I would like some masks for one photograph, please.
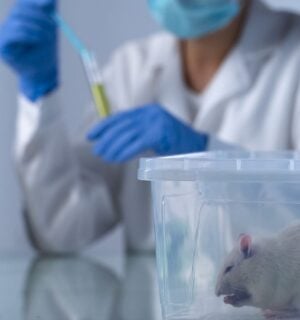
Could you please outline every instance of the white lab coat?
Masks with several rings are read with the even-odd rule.
[[[116,52],[105,70],[104,79],[113,113],[157,100],[173,114],[196,129],[207,132],[224,142],[253,150],[299,149],[300,145],[298,120],[300,115],[299,85],[300,69],[300,20],[297,15],[269,10],[260,2],[254,0],[250,14],[240,41],[228,56],[209,86],[201,96],[190,92],[183,83],[177,41],[171,34],[162,33],[141,41],[129,43]],[[34,239],[41,249],[51,251],[69,251],[78,250],[98,239],[106,232],[120,222],[124,223],[127,248],[134,250],[153,250],[154,242],[151,213],[151,201],[149,185],[136,180],[138,164],[137,160],[122,166],[110,166],[91,156],[91,147],[85,140],[86,131],[97,121],[97,116],[92,108],[77,141],[71,141],[67,134],[59,112],[62,107],[54,94],[34,104],[20,96],[16,141],[16,161],[25,196],[28,224]]]

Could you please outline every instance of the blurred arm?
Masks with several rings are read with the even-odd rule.
[[[19,108],[16,139],[16,161],[19,175],[25,197],[28,221],[39,249],[52,252],[75,251],[81,249],[99,237],[115,225],[118,221],[117,210],[113,200],[113,195],[117,193],[114,182],[119,179],[119,171],[100,163],[100,161],[93,158],[89,146],[85,143],[84,134],[80,140],[72,144],[67,135],[59,113],[59,105],[56,95],[52,95],[36,103],[31,102],[23,96],[19,98]]]

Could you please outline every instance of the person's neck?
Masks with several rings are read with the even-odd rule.
[[[241,32],[246,15],[247,9],[246,7],[241,14],[229,25],[225,28],[215,33],[211,34],[206,37],[197,39],[185,40],[181,41],[180,45],[182,58],[183,73],[187,86],[194,91],[200,93],[204,91],[211,81],[226,57],[238,40]]]

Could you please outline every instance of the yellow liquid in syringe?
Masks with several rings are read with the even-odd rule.
[[[91,88],[95,104],[98,112],[101,117],[107,117],[110,113],[110,109],[108,100],[106,95],[105,92],[104,86],[101,84],[95,84],[91,86]]]

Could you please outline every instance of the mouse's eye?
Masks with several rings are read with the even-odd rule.
[[[225,274],[229,273],[233,268],[233,266],[229,266],[225,269],[224,274]]]

